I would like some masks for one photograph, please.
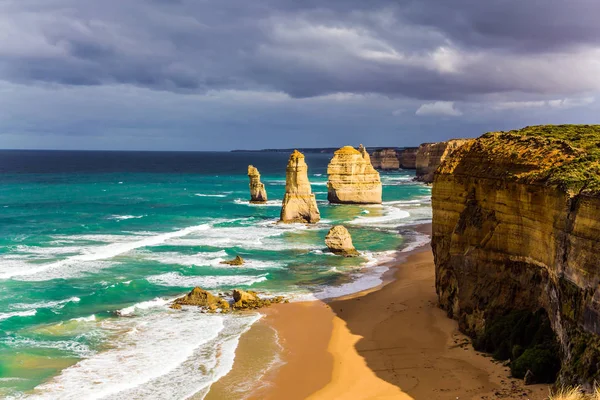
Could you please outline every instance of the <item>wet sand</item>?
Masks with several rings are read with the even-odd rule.
[[[282,349],[281,356],[285,364],[260,378],[261,388],[254,388],[249,399],[312,399],[316,400],[345,399],[526,399],[537,400],[546,399],[548,392],[548,385],[523,386],[522,381],[509,378],[509,369],[494,361],[487,355],[475,352],[468,339],[458,331],[457,323],[438,308],[434,285],[434,266],[430,247],[426,246],[410,254],[406,261],[398,263],[393,269],[395,279],[378,290],[327,303],[318,301],[303,303],[282,304],[266,310],[263,322],[277,330]],[[240,341],[239,355],[246,351]],[[237,360],[231,373],[236,372]]]

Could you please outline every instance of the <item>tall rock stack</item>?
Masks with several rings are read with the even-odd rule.
[[[396,170],[400,168],[400,161],[397,154],[396,150],[391,148],[386,149],[375,150],[372,154],[372,164],[374,168],[382,170]]]
[[[361,144],[358,150],[350,146],[343,147],[336,151],[328,167],[328,199],[330,203],[353,204],[380,204],[382,201],[382,187],[379,174],[373,167],[368,154]]]
[[[267,200],[267,195],[264,184],[260,180],[260,174],[257,168],[249,164],[248,169],[248,174],[250,181],[249,185],[251,198],[249,203],[265,203]]]
[[[286,192],[284,196],[281,213],[280,222],[289,223],[317,223],[320,219],[320,215],[316,201],[315,196],[312,192],[307,173],[308,169],[304,155],[295,149],[289,159],[286,171]]]

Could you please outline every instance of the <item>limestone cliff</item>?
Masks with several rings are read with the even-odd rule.
[[[544,312],[558,340],[561,361],[559,378],[562,383],[591,383],[600,376],[600,126],[532,126],[518,131],[488,133],[477,139],[468,141],[446,158],[435,174],[432,191],[433,221],[432,245],[436,267],[436,285],[440,306],[458,321],[461,329],[476,339],[484,339],[485,347],[510,355],[512,366],[553,356],[543,346],[525,350],[522,344],[503,349],[496,348],[507,344],[494,331],[501,332],[498,322],[509,324],[507,332],[514,332],[522,318],[513,318],[515,311]]]
[[[395,149],[385,149],[375,150],[371,155],[372,166],[377,169],[384,170],[396,170],[400,168],[400,161],[398,157]]]
[[[432,183],[435,171],[444,159],[456,149],[466,142],[464,139],[454,139],[445,142],[431,143],[424,143],[419,148],[416,155],[416,179],[422,182],[428,183]]]
[[[289,223],[299,222],[302,223],[317,223],[320,219],[320,215],[316,201],[315,196],[312,192],[307,173],[308,169],[304,155],[296,150],[290,156],[286,171],[286,191],[283,199],[280,222]]]
[[[257,168],[249,164],[248,170],[250,193],[251,196],[250,203],[265,203],[267,200],[267,195],[264,184],[260,180],[260,174]]]
[[[399,156],[400,164],[400,168],[405,169],[416,169],[416,161],[418,149],[417,147],[411,147],[409,148],[405,148],[401,150]]]
[[[333,157],[328,166],[328,200],[332,203],[361,204],[378,204],[382,202],[382,187],[379,174],[373,167],[368,154],[361,144],[358,150],[350,146],[343,147],[335,152]]]

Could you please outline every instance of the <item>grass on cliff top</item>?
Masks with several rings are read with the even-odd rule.
[[[575,387],[571,388],[564,388],[556,391],[550,394],[548,400],[600,400],[600,389],[595,387],[594,393],[590,394],[585,394],[581,391],[580,387]]]
[[[491,139],[498,144],[512,142],[529,143],[531,147],[542,146],[545,157],[539,161],[543,167],[523,178],[533,181],[543,181],[551,184],[555,184],[568,191],[579,192],[600,193],[600,125],[540,125],[538,126],[529,126],[522,129],[505,132],[491,132],[484,134],[482,138]]]

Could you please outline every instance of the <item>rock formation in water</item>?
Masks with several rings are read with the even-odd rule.
[[[380,204],[382,201],[382,187],[379,174],[373,167],[368,154],[361,144],[358,150],[350,146],[343,147],[336,151],[328,166],[328,200],[332,203],[361,204]]]
[[[417,151],[416,160],[416,179],[419,181],[432,184],[435,171],[444,159],[455,150],[467,141],[463,139],[455,139],[444,142],[422,144]]]
[[[211,312],[215,312],[218,308],[223,312],[228,312],[230,308],[229,303],[225,300],[206,291],[196,286],[191,292],[184,296],[176,299],[171,305],[171,308],[180,310],[183,305],[188,306],[197,306],[205,309]]]
[[[260,298],[256,292],[252,291],[246,291],[235,289],[233,292],[233,296],[234,302],[232,306],[234,310],[246,310],[257,309],[270,306],[270,305],[284,302],[288,301],[282,296],[278,296],[270,298]]]
[[[436,265],[436,289],[441,307],[452,317],[458,320],[460,329],[473,337],[477,348],[493,353],[499,359],[510,359],[513,376],[522,377],[530,370],[528,380],[549,381],[560,368],[559,383],[591,385],[600,375],[600,126],[565,125],[528,127],[518,131],[488,133],[477,139],[470,140],[445,159],[435,174],[432,190],[433,222],[432,246]]]
[[[321,220],[314,193],[313,195],[308,178],[308,169],[304,155],[296,150],[290,156],[286,171],[286,191],[283,199],[280,222],[289,223],[315,223]]]
[[[358,251],[354,248],[351,236],[347,229],[343,226],[339,225],[331,228],[326,236],[325,242],[330,251],[335,254],[340,255],[346,257],[353,257],[359,255]]]
[[[400,164],[400,168],[405,169],[416,169],[416,162],[418,147],[412,147],[408,148],[405,148],[400,151],[399,156]]]
[[[400,161],[397,153],[395,149],[390,148],[386,149],[375,150],[371,155],[371,159],[372,165],[375,169],[384,170],[398,170],[400,167]]]
[[[243,265],[245,261],[244,260],[241,256],[237,255],[234,259],[230,260],[225,260],[220,262],[220,264],[224,264],[234,266],[238,266]]]
[[[260,174],[257,168],[249,164],[248,170],[250,193],[251,196],[250,203],[265,203],[267,200],[267,195],[264,184],[260,180]]]

